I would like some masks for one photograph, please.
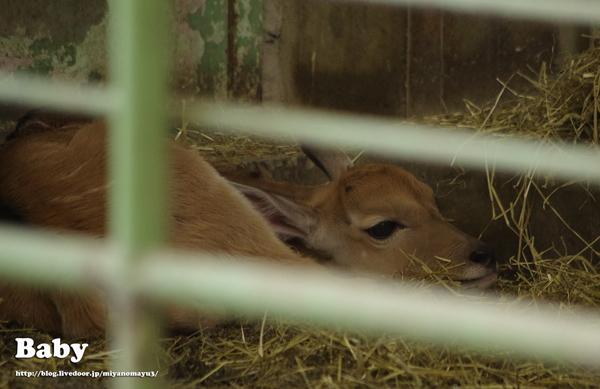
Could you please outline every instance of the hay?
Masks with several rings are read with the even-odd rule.
[[[178,388],[399,388],[594,388],[600,386],[600,370],[557,361],[551,362],[517,356],[510,352],[488,349],[473,350],[457,346],[450,340],[445,345],[434,345],[407,337],[367,334],[346,329],[327,329],[307,323],[293,324],[268,316],[266,322],[252,323],[236,321],[203,335],[164,339],[161,374],[167,376],[171,386]],[[536,91],[529,95],[521,95],[505,84],[499,98],[484,108],[467,101],[467,112],[425,119],[431,123],[471,128],[480,131],[515,134],[562,142],[598,143],[597,101],[600,88],[600,49],[594,49],[572,59],[562,74],[550,75],[544,66],[535,77],[528,77]],[[497,184],[492,170],[487,174],[495,220],[503,220],[519,238],[520,248],[502,269],[502,277],[492,291],[502,295],[530,300],[534,306],[537,301],[550,302],[567,314],[572,307],[600,307],[598,266],[589,254],[594,250],[590,241],[586,250],[558,258],[555,248],[538,248],[528,227],[531,205],[523,195],[528,191],[550,205],[548,198],[540,189],[545,177],[536,178],[524,173],[514,178],[517,193],[514,199],[502,199],[496,190]],[[88,353],[82,363],[75,366],[52,360],[22,362],[12,358],[14,337],[42,337],[47,335],[7,327],[1,332],[3,343],[0,382],[11,387],[65,387],[106,386],[106,380],[64,381],[47,380],[35,385],[33,380],[20,381],[14,377],[14,370],[73,369],[84,371],[107,369],[108,355],[101,353],[105,346],[100,340],[93,344],[95,357]],[[186,123],[177,132],[191,147],[202,151],[209,159],[236,162],[249,156],[261,157],[275,153],[286,155],[300,152],[286,139],[268,141],[249,135],[228,136],[221,134],[209,134]],[[442,273],[432,272],[419,278],[447,282]],[[510,93],[516,98],[512,102],[500,103]],[[556,211],[548,206],[548,212]]]
[[[510,88],[510,79],[506,82],[498,80],[503,86],[502,90],[494,103],[483,108],[465,99],[468,113],[457,113],[428,118],[424,120],[436,124],[464,127],[486,132],[517,134],[545,140],[552,140],[564,142],[586,142],[598,145],[598,96],[600,92],[600,49],[593,48],[569,60],[563,71],[556,75],[549,75],[545,63],[538,72],[532,72],[533,76],[517,73],[517,77],[523,77],[531,83],[534,93],[526,96]],[[499,100],[507,94],[514,96],[513,100],[499,107]]]
[[[319,388],[414,388],[469,387],[496,388],[517,387],[525,388],[597,386],[600,382],[596,372],[584,370],[558,362],[550,363],[514,357],[511,353],[497,351],[492,355],[455,346],[451,342],[441,347],[403,337],[384,335],[376,337],[371,335],[352,332],[326,330],[309,324],[295,325],[280,321],[277,325],[269,326],[264,329],[262,346],[259,340],[261,326],[246,324],[224,328],[216,341],[201,342],[197,340],[189,341],[180,348],[176,356],[186,366],[195,366],[194,370],[175,369],[170,372],[176,378],[176,387],[191,388],[200,384],[204,387]]]
[[[518,74],[530,81],[534,89],[534,93],[527,95],[520,94],[510,88],[510,84],[499,81],[503,87],[496,101],[484,107],[479,107],[466,100],[469,113],[459,113],[426,118],[425,122],[469,128],[486,133],[519,135],[537,139],[542,142],[575,143],[598,146],[598,114],[600,86],[600,48],[593,48],[569,60],[563,71],[556,75],[549,75],[545,64],[534,77]],[[531,169],[511,178],[517,193],[511,198],[503,198],[498,194],[501,184],[497,182],[494,167],[487,169],[490,197],[493,208],[493,220],[502,219],[511,230],[519,237],[520,247],[512,266],[520,271],[526,270],[527,276],[521,276],[521,280],[536,278],[523,263],[539,264],[550,255],[557,257],[555,247],[537,247],[529,224],[533,205],[537,200],[586,247],[580,252],[557,255],[570,264],[577,263],[584,266],[587,271],[595,273],[594,266],[598,261],[599,253],[595,245],[599,239],[598,235],[592,240],[586,240],[551,203],[550,197],[571,185],[579,185],[588,192],[588,201],[596,202],[592,188],[597,192],[597,187],[582,179],[575,179],[560,186],[550,193],[545,189],[554,184],[554,178],[550,175],[539,177],[532,176]],[[514,99],[502,104],[497,103],[508,93],[513,95]]]
[[[176,128],[174,138],[192,149],[197,150],[210,162],[229,163],[235,164],[253,159],[259,159],[266,156],[273,157],[283,157],[302,153],[293,138],[287,134],[277,137],[265,138],[248,132],[240,131],[234,134],[230,132],[224,133],[216,129],[207,129],[199,127],[196,123],[190,123],[184,119],[180,126]],[[186,118],[186,103],[182,100],[182,118]]]

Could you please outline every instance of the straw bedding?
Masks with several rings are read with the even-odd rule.
[[[600,386],[600,368],[585,367],[559,361],[544,361],[494,349],[467,349],[456,345],[450,340],[444,345],[434,345],[406,337],[383,334],[368,334],[346,328],[322,328],[309,323],[293,324],[267,315],[263,321],[253,322],[236,320],[209,333],[163,339],[160,351],[161,375],[167,376],[169,385],[179,388],[207,387],[216,388],[451,388],[592,388]],[[499,99],[482,108],[467,101],[467,112],[426,119],[426,122],[471,128],[478,131],[526,135],[549,141],[598,144],[598,96],[600,92],[600,49],[592,49],[572,59],[561,74],[552,74],[544,67],[534,76],[528,76],[535,90],[522,96],[506,83],[501,94],[505,102]],[[507,224],[520,238],[520,247],[502,268],[501,279],[491,292],[501,296],[518,297],[534,306],[537,301],[550,302],[566,313],[574,307],[599,308],[600,292],[597,260],[592,248],[568,255],[558,256],[556,250],[537,246],[527,224],[527,201],[495,197],[494,180],[490,179],[490,191],[495,207],[494,218],[505,218]],[[49,343],[51,336],[5,325],[2,334],[0,382],[11,387],[103,387],[109,379],[69,379],[49,378],[38,380],[15,378],[14,370],[73,370],[90,371],[107,370],[110,355],[103,340],[93,340],[82,363],[75,366],[62,360],[14,360],[14,337],[32,337]],[[211,158],[236,162],[246,155],[260,156],[276,153],[290,156],[299,152],[295,147],[275,142],[264,143],[251,136],[230,137],[206,134],[185,124],[178,134]],[[517,178],[523,187],[539,185],[547,178],[523,174]],[[442,274],[434,273],[426,276],[438,282],[445,282]],[[512,206],[517,217],[505,217]],[[541,196],[541,192],[533,190],[531,195]]]

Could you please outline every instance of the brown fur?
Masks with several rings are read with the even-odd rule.
[[[0,198],[19,212],[27,223],[60,231],[79,231],[98,236],[106,233],[106,130],[103,122],[77,125],[47,131],[42,129],[25,132],[3,146],[0,151]],[[171,193],[170,243],[174,247],[273,258],[283,262],[313,265],[313,261],[300,257],[277,238],[261,215],[210,166],[197,153],[172,142],[170,151]],[[0,286],[0,319],[10,320],[51,332],[61,332],[68,336],[86,336],[104,332],[106,310],[103,300],[98,293],[89,292],[77,294],[53,290],[33,290],[6,284]],[[198,323],[195,313],[173,307],[170,314],[173,327],[189,329]]]

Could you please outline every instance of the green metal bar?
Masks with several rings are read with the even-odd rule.
[[[58,286],[72,288],[103,283],[109,273],[113,275],[115,266],[113,251],[104,241],[78,236],[61,235],[37,230],[0,226],[0,266],[3,279],[27,284],[38,285]]]
[[[113,117],[114,130],[111,134],[111,171],[114,183],[111,219],[111,231],[121,243],[133,249],[155,247],[161,244],[165,235],[166,160],[167,90],[168,53],[167,46],[166,5],[164,0],[112,0],[110,10],[116,32],[113,36],[113,71],[111,75],[115,86],[122,90],[123,96],[121,109]]]
[[[128,286],[142,264],[143,253],[162,244],[166,235],[166,154],[165,127],[167,123],[168,35],[167,15],[169,11],[166,0],[112,0],[109,4],[110,17],[113,34],[111,38],[111,75],[113,85],[123,92],[123,106],[112,116],[110,176],[112,180],[110,203],[110,232],[114,241],[122,251],[123,271],[114,277],[118,280],[112,289],[114,314],[111,321],[110,334],[115,342],[114,347],[121,350],[120,357],[115,363],[118,369],[129,371],[152,371],[157,369],[154,351],[158,335],[157,314],[149,309],[144,299]],[[117,382],[120,388],[147,387],[156,387],[157,380],[145,380],[125,379]]]
[[[292,108],[246,106],[227,104],[206,103],[188,107],[188,117],[203,125],[224,130],[246,130],[262,135],[281,135],[282,130],[290,132],[299,142],[335,147],[341,144],[364,148],[391,156],[408,159],[449,164],[453,161],[465,167],[482,169],[486,164],[495,165],[497,169],[516,172],[530,170],[539,173],[552,173],[558,178],[568,179],[585,177],[600,179],[600,153],[589,146],[568,146],[516,137],[494,136],[456,129],[411,124],[389,119],[361,116],[354,116],[315,110]]]
[[[493,14],[499,16],[514,18],[522,18],[555,22],[560,21],[582,23],[595,23],[600,22],[600,2],[587,0],[571,0],[567,1],[561,0],[503,0],[499,1],[489,0],[375,0],[335,0],[349,3],[358,2],[362,4],[378,4],[427,8],[435,8],[455,12]]]
[[[282,314],[288,317],[315,320],[324,325],[346,323],[354,328],[414,335],[440,343],[453,339],[465,345],[515,351],[525,355],[533,355],[551,360],[565,358],[585,365],[596,366],[600,361],[600,314],[586,310],[570,310],[569,315],[547,304],[537,302],[534,310],[526,302],[493,298],[479,300],[459,299],[445,289],[432,287],[431,295],[409,286],[357,282],[342,275],[335,277],[333,273],[310,271],[304,268],[292,268],[253,261],[233,262],[205,254],[201,260],[195,255],[164,253],[152,253],[136,280],[137,287],[156,298],[187,299],[194,297],[206,304],[260,317],[267,311],[274,314]]]
[[[82,112],[97,115],[104,115],[112,112],[121,105],[121,97],[115,89],[81,85],[74,85],[66,83],[59,83],[46,79],[32,76],[0,75],[0,100],[7,102],[17,102],[27,104],[33,107],[41,106],[65,110],[71,112]]]

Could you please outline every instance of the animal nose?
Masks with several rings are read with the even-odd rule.
[[[495,271],[497,267],[497,263],[494,249],[489,246],[482,246],[475,251],[470,254],[469,259],[473,262],[492,269]]]

